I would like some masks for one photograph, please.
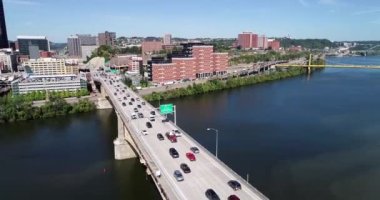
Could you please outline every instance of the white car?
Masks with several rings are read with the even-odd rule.
[[[148,135],[148,132],[146,130],[142,130],[142,134],[144,135]]]

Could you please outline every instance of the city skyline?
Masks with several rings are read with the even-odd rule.
[[[159,4],[152,0],[111,0],[112,2],[97,0],[85,0],[80,4],[75,0],[59,1],[37,0],[4,0],[5,13],[9,40],[15,40],[17,35],[45,35],[53,42],[65,42],[69,36],[78,33],[85,33],[96,34],[107,30],[116,32],[118,36],[162,36],[166,33],[171,33],[173,37],[194,38],[236,38],[237,34],[244,31],[251,31],[271,37],[314,38],[325,38],[333,41],[356,40],[379,40],[380,30],[380,4],[373,0],[366,1],[365,5],[351,0],[296,0],[286,1],[274,0],[270,2],[253,2],[246,0],[235,1],[227,0],[221,0],[217,2],[209,0],[195,0],[191,5],[184,2],[166,1]],[[70,15],[57,13],[57,9],[64,11],[70,10]],[[182,14],[186,8],[187,15]]]

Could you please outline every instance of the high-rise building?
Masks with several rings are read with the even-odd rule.
[[[172,41],[171,43],[172,37],[172,35],[170,34],[165,34],[163,40],[163,44],[166,45],[171,45]]]
[[[38,46],[39,51],[50,51],[50,47],[48,39],[44,36],[17,36],[17,41],[19,49],[20,55],[26,55],[30,56],[29,47],[30,46]]]
[[[32,59],[36,59],[40,58],[40,54],[39,47],[36,45],[30,45],[29,48],[29,58]]]
[[[8,40],[6,27],[5,16],[3,4],[3,2],[4,1],[0,0],[0,48],[9,48],[9,44]]]
[[[81,44],[80,40],[78,36],[70,36],[67,40],[68,52],[70,57],[81,57]]]
[[[99,43],[100,47],[102,45],[106,45],[111,46],[115,45],[116,41],[116,33],[114,32],[109,32],[107,31],[103,33],[99,33],[98,36]]]
[[[241,47],[243,49],[247,49],[258,48],[258,35],[251,32],[244,32],[238,35],[238,41],[237,45]]]
[[[266,36],[264,35],[262,35],[258,37],[258,48],[263,49],[267,49],[268,47],[268,40]]]
[[[81,46],[93,46],[97,45],[97,37],[95,36],[93,36],[89,34],[77,34],[78,37],[80,41]]]

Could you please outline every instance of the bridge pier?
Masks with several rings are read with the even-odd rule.
[[[122,160],[127,159],[136,158],[137,156],[134,150],[133,151],[133,146],[129,143],[133,141],[128,141],[125,135],[129,133],[125,127],[124,128],[124,124],[119,114],[120,113],[117,113],[118,125],[118,134],[117,138],[114,141],[114,147],[115,159],[118,160]]]

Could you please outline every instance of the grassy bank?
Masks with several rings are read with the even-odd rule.
[[[71,105],[65,101],[62,97],[50,97],[49,101],[44,105],[40,107],[33,107],[32,104],[33,104],[31,100],[25,96],[14,96],[8,95],[0,98],[0,123],[29,120],[38,119],[48,118],[70,114],[87,112],[95,110],[96,108],[94,104],[86,99],[87,100],[81,100],[77,103]]]
[[[287,78],[307,73],[305,68],[290,68],[285,71],[280,71],[272,72],[269,74],[260,75],[243,77],[232,78],[225,80],[214,80],[201,84],[194,84],[185,88],[181,88],[167,91],[159,93],[155,92],[149,95],[143,97],[148,101],[153,101],[164,100],[173,98],[177,98],[187,96],[202,94],[214,91],[233,88],[261,83]]]

